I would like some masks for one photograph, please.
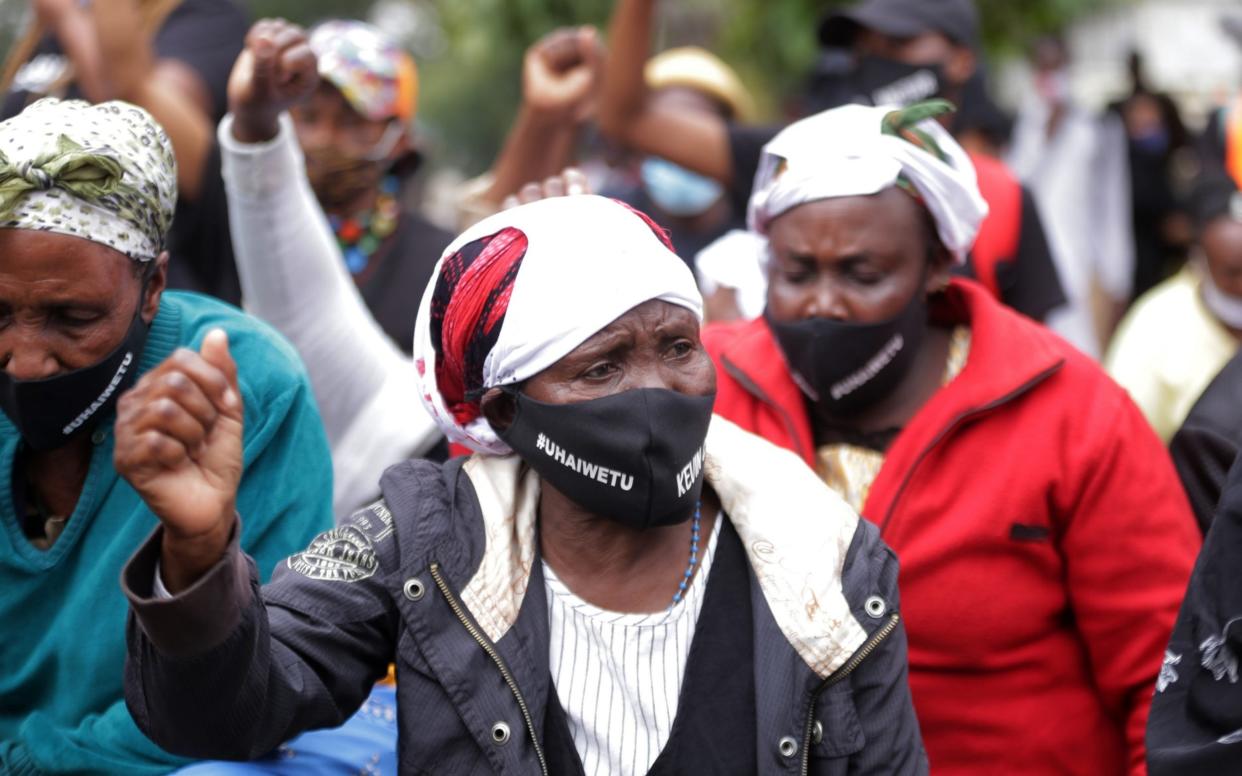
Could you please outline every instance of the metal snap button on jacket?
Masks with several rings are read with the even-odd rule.
[[[495,722],[491,729],[492,740],[498,745],[502,745],[506,743],[510,740],[511,734],[510,728],[508,724],[502,721]]]
[[[787,758],[793,757],[798,752],[798,743],[792,736],[786,736],[781,738],[778,745],[778,749],[781,755]]]
[[[817,745],[821,743],[823,739],[823,726],[821,721],[816,720],[814,724],[812,738],[813,743]]]
[[[887,609],[886,603],[881,597],[873,595],[867,598],[864,604],[864,609],[869,616],[873,618],[878,618],[883,616]]]
[[[425,587],[422,581],[417,578],[410,578],[404,583],[403,592],[406,598],[412,601],[417,601],[423,598],[425,594]]]

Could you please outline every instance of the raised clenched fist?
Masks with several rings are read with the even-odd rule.
[[[247,34],[244,48],[235,63],[227,85],[229,109],[233,115],[233,131],[238,140],[249,143],[268,141],[277,134],[279,114],[309,96],[318,84],[317,62],[303,28],[281,19],[264,19],[255,23]]]
[[[227,335],[220,329],[207,334],[199,353],[182,348],[144,376],[119,400],[115,428],[114,466],[134,488],[165,527],[160,570],[167,586],[173,593],[189,585],[224,555],[235,519],[235,502],[243,467],[243,408],[235,364],[229,352]]]
[[[576,121],[586,120],[594,107],[594,99],[604,55],[603,46],[594,27],[560,28],[546,35],[530,47],[525,54],[523,68],[523,99],[532,109]]]

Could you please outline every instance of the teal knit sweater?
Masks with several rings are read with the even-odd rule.
[[[163,773],[184,762],[160,750],[137,729],[121,698],[127,605],[118,583],[121,567],[158,523],[132,488],[113,469],[112,419],[106,419],[93,434],[94,448],[88,476],[75,509],[58,540],[46,551],[35,549],[23,535],[12,494],[12,474],[19,438],[13,424],[0,412],[0,467],[11,486],[0,495],[0,682],[0,774],[68,773],[141,775]],[[245,410],[244,472],[236,507],[243,518],[242,547],[255,558],[265,581],[278,561],[304,547],[315,534],[331,526],[332,476],[329,448],[304,370],[293,348],[266,325],[223,303],[194,294],[165,292],[141,359],[140,372],[148,371],[182,345],[196,350],[209,328],[225,328],[238,369]]]

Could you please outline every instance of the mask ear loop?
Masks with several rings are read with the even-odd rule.
[[[372,150],[362,156],[364,160],[372,162],[379,162],[388,160],[397,142],[404,133],[406,129],[398,119],[393,119],[389,124],[380,140],[373,146]]]

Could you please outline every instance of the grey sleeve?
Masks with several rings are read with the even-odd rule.
[[[908,683],[907,636],[902,623],[897,583],[898,563],[895,554],[882,541],[875,526],[861,519],[844,575],[847,597],[856,616],[874,636],[891,623],[896,624],[849,676],[850,687],[865,746],[852,760],[849,772],[853,774],[915,775],[928,773],[928,765]],[[879,608],[873,598],[883,600],[883,611]]]
[[[158,529],[123,569],[122,586],[131,604],[124,683],[126,703],[136,723],[154,742],[172,753],[199,758],[246,760],[258,757],[305,730],[339,725],[361,706],[374,683],[385,675],[394,651],[398,616],[383,580],[398,564],[390,514],[380,501],[313,540],[309,548],[280,564],[270,584],[260,589],[254,562],[239,549],[236,530],[225,557],[193,586],[168,599],[156,599],[151,590],[162,537]]]

